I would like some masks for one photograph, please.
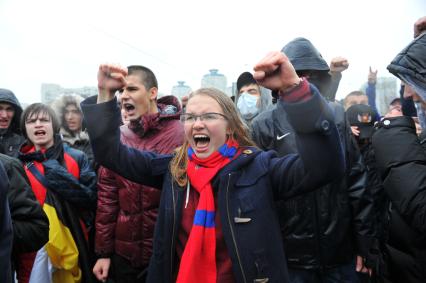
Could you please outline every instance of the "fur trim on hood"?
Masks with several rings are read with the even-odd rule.
[[[84,100],[84,98],[77,94],[66,94],[57,98],[57,99],[52,102],[51,106],[52,108],[55,112],[61,124],[61,132],[66,131],[64,132],[68,132],[69,135],[73,135],[69,130],[66,125],[64,118],[64,114],[66,106],[70,104],[76,105],[76,106],[82,114],[80,103]],[[85,129],[84,122],[81,129],[83,130]]]

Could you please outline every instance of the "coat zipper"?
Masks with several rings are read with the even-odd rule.
[[[316,239],[316,245],[318,253],[319,261],[319,267],[322,273],[323,269],[323,259],[321,247],[321,244],[320,244],[322,236],[321,235],[321,231],[319,226],[320,220],[321,222],[319,215],[320,214],[318,202],[317,202],[319,197],[317,194],[320,192],[317,191],[313,192],[314,204],[315,223]]]
[[[239,265],[240,268],[242,273],[243,278],[243,282],[247,282],[243,267],[241,261],[236,242],[234,233],[231,219],[230,215],[229,204],[229,186],[230,182],[231,174],[228,174],[228,181],[226,191],[226,203],[228,220],[231,232],[231,234],[235,249]]]
[[[170,255],[170,263],[171,261],[170,270],[170,276],[171,280],[173,278],[173,274],[174,250],[175,231],[176,221],[176,213],[175,208],[176,210],[176,204],[174,190],[173,180],[171,181],[172,185],[172,191],[173,209],[173,220],[172,237]]]

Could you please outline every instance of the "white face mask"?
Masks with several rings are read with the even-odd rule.
[[[260,97],[256,96],[250,94],[246,92],[243,92],[238,99],[237,105],[237,109],[238,107],[240,113],[244,119],[250,119],[257,115],[258,113],[257,102],[259,98]]]

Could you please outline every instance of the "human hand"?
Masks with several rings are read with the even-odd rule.
[[[417,20],[414,25],[414,37],[416,37],[420,35],[423,31],[426,31],[426,16]]]
[[[356,255],[356,272],[367,273],[371,276],[372,274],[372,268],[369,268],[364,265],[364,258],[358,255],[357,257]]]
[[[109,270],[111,263],[111,259],[109,258],[102,258],[98,259],[94,267],[93,268],[93,272],[97,279],[105,283],[108,277]]]
[[[288,89],[300,83],[300,79],[296,73],[293,66],[290,62],[287,56],[283,53],[278,51],[274,51],[269,53],[261,60],[254,66],[254,72],[253,76],[260,85],[266,88],[273,90],[283,91],[284,92]]]
[[[349,63],[347,59],[343,57],[336,57],[332,59],[330,63],[330,72],[335,73],[340,73],[347,69],[349,67]]]
[[[127,69],[117,65],[107,64],[100,64],[97,77],[98,81],[98,89],[99,93],[97,102],[100,103],[112,100],[114,97],[116,91],[123,88],[126,84],[125,78],[128,74]]]
[[[351,126],[351,130],[353,134],[353,135],[358,137],[360,135],[360,131],[358,127],[359,126]]]
[[[378,70],[373,71],[373,70],[370,65],[369,69],[368,80],[369,85],[370,84],[376,84],[377,80],[377,76]]]
[[[419,137],[422,132],[422,128],[420,124],[419,118],[417,117],[412,117],[413,120],[415,124],[416,129],[416,133]]]

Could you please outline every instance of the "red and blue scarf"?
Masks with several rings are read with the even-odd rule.
[[[197,158],[192,148],[188,147],[188,158],[187,173],[191,186],[198,191],[200,195],[191,231],[181,259],[177,281],[179,283],[197,283],[201,282],[210,283],[216,283],[217,279],[216,258],[216,242],[215,219],[215,206],[212,186],[211,181],[220,169],[221,169],[237,156],[238,148],[238,143],[232,139],[228,141],[208,157],[204,159]]]

